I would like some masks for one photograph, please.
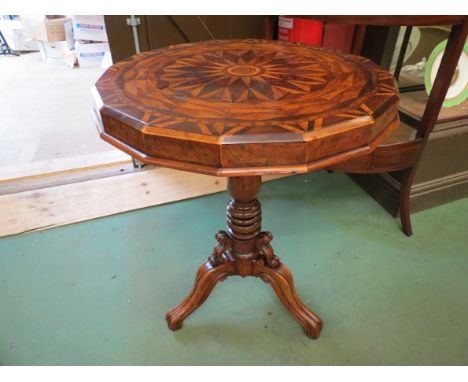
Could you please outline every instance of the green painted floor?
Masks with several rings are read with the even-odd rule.
[[[197,266],[206,259],[215,243],[214,233],[223,226],[227,193],[222,193],[44,231],[0,239],[0,365],[213,365],[414,365],[468,364],[468,198],[413,215],[414,237],[406,238],[400,231],[398,221],[394,219],[344,175],[321,172],[282,179],[264,184],[260,196],[264,213],[264,228],[273,231],[275,251],[293,272],[298,292],[306,303],[321,316],[326,325],[319,340],[308,339],[295,321],[277,300],[270,286],[258,279],[233,277],[218,285],[204,305],[186,320],[183,329],[174,333],[167,329],[164,314],[190,291]]]

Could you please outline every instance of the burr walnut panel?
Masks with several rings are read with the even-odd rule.
[[[181,169],[217,175],[229,175],[306,172],[371,151],[394,126],[397,119],[398,94],[392,75],[364,58],[296,44],[258,40],[239,40],[235,41],[216,41],[178,45],[134,56],[109,68],[96,84],[95,95],[98,120],[103,138],[145,162],[156,163]]]

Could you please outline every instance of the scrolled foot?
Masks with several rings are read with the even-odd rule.
[[[171,315],[169,311],[166,315],[166,319],[168,326],[170,330],[175,331],[181,329],[183,325],[182,326],[183,321],[177,319],[177,315]]]
[[[207,261],[200,266],[197,274],[194,286],[190,294],[178,305],[169,311],[166,315],[166,319],[169,329],[174,330],[180,329],[185,318],[191,314],[196,309],[205,301],[218,282],[233,274],[233,267],[231,263],[226,263],[214,268],[210,261]]]

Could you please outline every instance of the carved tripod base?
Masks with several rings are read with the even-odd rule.
[[[233,275],[260,277],[263,281],[270,283],[281,302],[296,319],[303,328],[307,336],[317,339],[323,326],[321,319],[304,305],[297,295],[294,287],[292,275],[288,268],[278,259],[269,243],[273,238],[270,232],[261,232],[261,208],[256,196],[260,188],[261,179],[258,175],[254,177],[237,177],[229,178],[228,187],[233,199],[228,206],[227,212],[228,232],[220,231],[216,236],[218,243],[209,259],[199,267],[194,286],[187,298],[166,314],[168,325],[171,330],[181,329],[183,320],[202,304],[207,298],[218,282]]]
[[[189,296],[181,303],[167,313],[166,317],[170,330],[177,330],[181,328],[183,320],[188,316],[204,302],[219,281],[221,281],[228,276],[241,274],[239,268],[250,268],[252,273],[248,275],[259,277],[264,281],[270,283],[279,298],[283,304],[295,317],[304,330],[307,336],[314,338],[318,337],[322,327],[322,323],[321,319],[304,305],[297,295],[294,288],[292,276],[289,270],[285,265],[280,264],[275,270],[265,265],[262,260],[256,261],[250,261],[250,264],[244,264],[234,261],[214,267],[209,260],[201,265],[198,271],[193,289]]]

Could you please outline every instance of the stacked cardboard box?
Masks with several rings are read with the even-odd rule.
[[[105,56],[109,56],[109,45],[104,20],[104,16],[91,16],[77,15],[73,17],[73,29],[75,41],[75,49],[78,62],[80,67],[102,66],[101,65]]]
[[[61,64],[73,67],[75,59],[73,49],[74,44],[72,22],[71,18],[64,16],[44,16],[46,15],[32,16],[26,15],[20,17],[22,27],[24,36],[37,42],[41,56],[44,62],[50,64]]]
[[[88,67],[101,66],[104,57],[110,57],[110,54],[106,30],[103,16],[42,16],[22,16],[20,17],[24,35],[33,40],[37,41],[44,62],[48,63],[61,64],[67,65],[73,68],[77,64],[81,67]]]

